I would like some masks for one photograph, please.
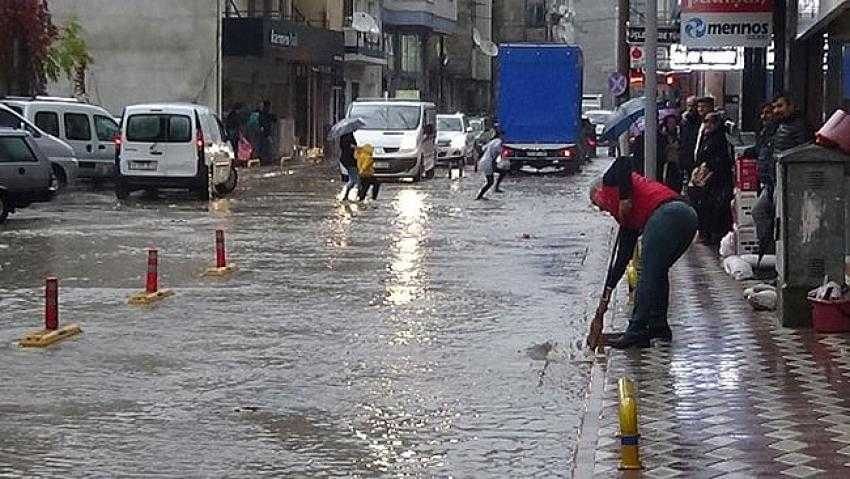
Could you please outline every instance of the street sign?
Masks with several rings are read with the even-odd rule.
[[[634,69],[640,69],[645,67],[647,55],[643,46],[631,46],[629,49],[630,63],[630,67]],[[670,64],[669,55],[669,48],[660,46],[657,49],[657,53],[658,69],[668,69]]]
[[[618,97],[624,94],[628,87],[628,80],[626,76],[619,72],[615,72],[608,76],[608,87],[613,96]]]
[[[658,29],[657,41],[659,45],[669,45],[677,43],[680,43],[681,37],[680,27],[676,26],[659,26]],[[642,45],[646,42],[645,27],[640,26],[634,27],[629,26],[628,29],[628,44]]]

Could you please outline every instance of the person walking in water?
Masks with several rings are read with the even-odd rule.
[[[349,133],[340,137],[340,164],[346,169],[348,180],[345,186],[341,197],[342,201],[347,201],[352,188],[359,184],[360,178],[359,178],[357,162],[355,156],[355,150],[357,147],[356,139],[353,133]]]
[[[601,178],[593,184],[590,191],[590,198],[593,204],[614,217],[620,226],[618,234],[618,247],[615,260],[608,272],[604,292],[597,308],[595,323],[601,324],[601,318],[607,310],[611,294],[622,277],[634,252],[638,239],[642,238],[640,273],[635,295],[635,306],[626,331],[607,343],[612,347],[619,349],[638,347],[649,347],[651,339],[671,340],[672,336],[667,317],[669,301],[669,270],[690,246],[698,227],[697,214],[684,198],[663,184],[646,178],[634,172],[628,157],[620,157]]]
[[[484,146],[482,155],[480,158],[478,165],[479,170],[485,175],[486,182],[477,195],[475,200],[481,200],[486,199],[484,196],[489,189],[495,184],[495,191],[501,193],[500,185],[506,175],[505,171],[497,169],[497,161],[501,153],[502,145],[502,131],[496,126],[494,138]],[[494,180],[495,173],[499,174],[498,179]]]
[[[360,202],[364,201],[370,188],[372,201],[377,200],[381,185],[374,176],[374,161],[373,154],[374,150],[372,146],[368,144],[356,149],[355,154],[358,172],[360,179],[358,190],[358,197]]]

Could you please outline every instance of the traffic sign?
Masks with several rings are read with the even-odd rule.
[[[626,76],[619,72],[615,72],[608,76],[608,87],[613,96],[618,97],[624,94],[628,87],[628,80]]]
[[[657,41],[659,45],[669,45],[681,42],[681,34],[679,26],[659,26],[658,29]],[[629,26],[628,29],[628,43],[631,44],[641,45],[645,43],[646,39],[645,31],[645,27],[640,26],[634,27]]]

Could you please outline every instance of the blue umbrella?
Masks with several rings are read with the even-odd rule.
[[[606,123],[602,135],[602,139],[612,141],[616,141],[624,132],[628,131],[632,124],[640,118],[644,116],[645,106],[645,97],[638,97],[630,100],[620,105],[614,112]],[[658,105],[663,107],[663,103]]]
[[[341,120],[332,126],[328,135],[328,139],[335,139],[355,131],[365,126],[365,122],[359,118],[346,118]]]

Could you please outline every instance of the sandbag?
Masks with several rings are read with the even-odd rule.
[[[752,295],[764,291],[774,291],[776,290],[775,286],[763,283],[760,283],[748,288],[744,289],[744,297],[747,298]]]
[[[754,268],[763,269],[776,269],[776,255],[767,255],[763,256],[759,264],[758,258],[760,257],[756,254],[745,254],[739,256]]]
[[[764,291],[757,292],[747,297],[748,301],[755,310],[775,310],[777,303],[777,294],[775,290],[762,290]]]
[[[733,255],[725,258],[723,263],[725,272],[738,281],[754,278],[754,273],[752,267],[745,261],[738,256]]]
[[[736,252],[736,241],[734,232],[729,232],[721,241],[719,249],[719,253],[722,258],[726,258],[735,254]]]

